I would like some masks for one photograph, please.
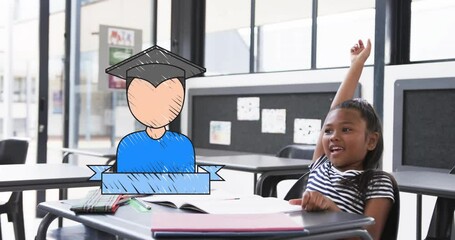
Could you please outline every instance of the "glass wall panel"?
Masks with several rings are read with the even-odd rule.
[[[157,3],[157,45],[158,45],[168,50],[171,50],[171,15],[171,6],[172,1],[166,0],[158,0]]]
[[[75,101],[74,112],[76,126],[69,126],[75,137],[73,146],[81,148],[100,148],[115,147],[120,139],[127,134],[136,130],[136,122],[130,112],[126,102],[126,92],[123,86],[117,89],[108,87],[108,76],[104,73],[106,67],[122,60],[115,60],[109,57],[109,51],[116,51],[121,48],[130,51],[134,44],[127,41],[135,42],[136,38],[140,38],[139,51],[151,46],[151,28],[152,16],[151,1],[147,0],[130,1],[126,0],[108,0],[106,1],[93,1],[81,7],[80,28],[80,77],[75,81],[76,86],[72,86]],[[100,25],[107,26],[107,35],[103,37],[101,30]],[[107,52],[103,52],[99,46],[108,44]],[[106,59],[106,66],[100,66],[101,58]],[[159,6],[166,6],[166,4],[160,5],[163,1],[159,1]],[[139,30],[139,34],[133,30]]]
[[[256,1],[256,17],[255,22],[257,30],[257,34],[256,38],[257,42],[256,69],[260,72],[291,70],[309,68],[311,67],[311,41],[312,9],[312,0],[286,0],[282,1],[268,0]]]
[[[49,93],[48,97],[49,101],[48,108],[48,149],[47,153],[48,157],[48,162],[55,163],[60,163],[62,160],[62,153],[60,149],[63,145],[63,126],[64,120],[63,116],[64,112],[64,93],[63,93],[65,77],[64,61],[65,55],[65,40],[64,36],[65,32],[65,4],[58,1],[50,1],[50,8],[51,14],[49,20]]]
[[[206,75],[230,74],[235,73],[245,73],[249,72],[250,31],[250,16],[251,2],[243,0],[208,0],[206,3],[206,24],[205,47],[205,67],[207,70]]]
[[[370,38],[374,45],[375,25],[375,0],[347,0],[343,1],[335,0],[319,0],[317,24],[317,68],[337,67],[350,65],[350,48],[360,39],[365,40]],[[373,64],[374,60],[374,47],[370,56],[365,64]]]
[[[455,23],[455,1],[451,0],[413,0],[411,7],[411,25],[410,48],[410,61],[416,61],[442,59],[455,58],[455,47],[453,43],[455,42],[455,34],[453,30]]]
[[[9,99],[0,98],[0,122],[4,122],[5,118],[10,118],[10,124],[5,127],[9,128],[4,132],[3,125],[0,130],[0,139],[7,138],[18,138],[27,139],[29,143],[27,154],[27,164],[33,164],[37,162],[38,105],[39,75],[39,4],[40,0],[9,0],[0,2],[0,75],[2,80],[0,84],[2,96],[9,90],[11,94]],[[49,135],[47,146],[39,146],[44,148],[48,147],[47,156],[47,163],[54,163],[61,162],[62,132],[62,102],[64,35],[64,13],[65,1],[55,1],[50,1],[49,32],[53,37],[49,37],[49,59],[48,66],[49,76],[48,115],[48,122],[47,131]],[[24,191],[24,202],[23,206],[24,210],[26,235],[34,231],[34,226],[30,224],[36,219],[30,220],[35,216],[36,206],[36,191]],[[14,239],[14,232],[6,226],[3,233],[3,239]],[[9,193],[0,193],[0,199],[9,199]],[[5,114],[6,104],[11,110],[11,114]],[[9,84],[8,90],[3,87],[5,82]],[[54,196],[53,200],[58,199]]]
[[[14,137],[25,138],[29,140],[30,144],[28,154],[28,161],[36,162],[37,97],[38,61],[38,19],[39,1],[28,1],[12,0],[10,1],[1,1],[0,8],[0,90],[1,94],[0,103],[0,139]]]

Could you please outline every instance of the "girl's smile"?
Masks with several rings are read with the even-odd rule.
[[[342,108],[331,111],[327,116],[326,121],[323,129],[324,133],[322,140],[324,151],[327,156],[335,167],[341,171],[344,171],[350,169],[363,170],[363,161],[368,151],[375,148],[377,140],[377,134],[372,133],[368,133],[367,129],[366,122],[361,116],[359,111],[351,109],[345,109]]]

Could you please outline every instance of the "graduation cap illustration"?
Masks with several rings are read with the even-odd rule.
[[[106,73],[126,80],[127,89],[133,78],[138,78],[146,80],[156,86],[167,79],[178,78],[182,81],[188,78],[204,73],[206,69],[191,62],[167,50],[155,45],[116,64],[106,69]]]

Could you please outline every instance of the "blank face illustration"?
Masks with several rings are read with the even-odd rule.
[[[145,80],[138,78],[133,79],[128,88],[127,94],[127,98],[130,110],[135,118],[144,125],[153,128],[160,128],[166,126],[176,118],[182,109],[184,100],[184,89],[182,84],[179,79],[173,78],[162,82],[156,87],[151,83]]]

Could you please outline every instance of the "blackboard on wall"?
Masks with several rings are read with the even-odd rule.
[[[317,119],[321,119],[323,123],[340,83],[319,83],[315,84],[308,84],[268,86],[229,87],[225,88],[210,88],[188,89],[188,134],[195,148],[204,148],[270,154],[274,154],[285,145],[293,144],[294,122],[294,118]],[[237,99],[240,97],[260,97],[260,109],[286,109],[286,131],[284,134],[280,133],[262,133],[261,128],[262,115],[259,121],[243,121],[237,120]],[[231,145],[210,144],[210,121],[231,121]],[[360,84],[355,93],[356,98],[360,96]]]
[[[455,166],[455,149],[453,146],[455,142],[455,78],[436,78],[432,79],[418,79],[396,80],[395,85],[394,116],[393,167],[395,171],[406,170],[416,170],[448,172],[451,168]]]

